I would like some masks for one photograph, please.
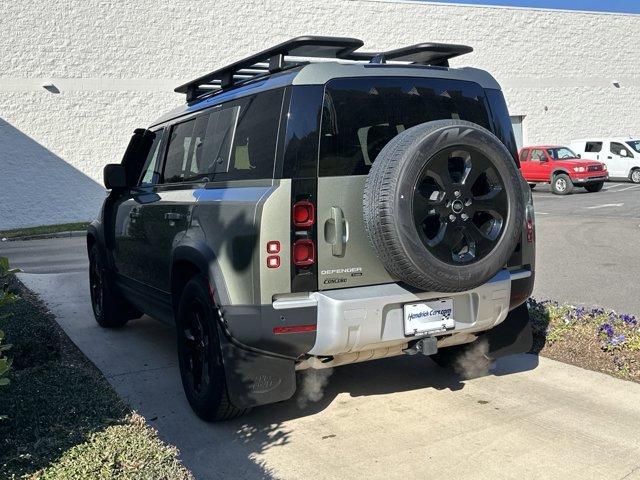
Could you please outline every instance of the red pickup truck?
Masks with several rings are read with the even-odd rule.
[[[605,180],[608,180],[608,173],[606,165],[600,162],[589,160],[583,160],[568,147],[543,145],[522,148],[519,153],[522,175],[533,189],[537,183],[550,183],[553,193],[561,195],[569,194],[574,187],[583,187],[590,192],[596,192],[601,190]]]

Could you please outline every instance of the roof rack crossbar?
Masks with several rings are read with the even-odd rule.
[[[208,92],[228,89],[258,78],[262,78],[274,73],[306,63],[291,58],[320,59],[335,59],[382,64],[388,61],[424,65],[449,67],[448,59],[474,51],[470,46],[438,43],[423,43],[383,52],[356,52],[363,45],[362,41],[354,38],[338,37],[304,36],[294,38],[191,81],[176,88],[176,92],[185,94],[189,102]]]

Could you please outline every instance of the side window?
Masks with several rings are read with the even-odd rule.
[[[138,183],[138,185],[144,186],[147,185],[152,185],[158,182],[160,173],[158,169],[161,155],[160,154],[160,148],[162,137],[163,129],[153,132],[154,136],[151,147],[143,166]]]
[[[629,149],[622,144],[617,142],[611,142],[610,147],[610,151],[614,154],[619,156],[628,157],[630,156],[629,151]],[[624,150],[624,155],[623,153]]]
[[[228,163],[228,168],[222,168],[220,173],[216,173],[215,180],[269,179],[273,177],[279,122],[282,107],[283,89],[260,93],[243,100],[237,114],[237,126],[234,133],[230,156]]]
[[[586,142],[585,151],[586,152],[596,153],[601,152],[602,148],[602,142]]]
[[[523,149],[520,154],[520,158],[519,156],[520,161],[527,161],[527,159],[529,151],[528,149]]]
[[[172,128],[164,171],[164,183],[170,183],[187,182],[202,178],[206,173],[203,147],[205,134],[209,117],[208,113],[176,125]]]
[[[204,148],[204,162],[202,171],[208,173],[212,180],[215,175],[228,172],[230,167],[231,150],[234,140],[238,116],[240,111],[240,106],[237,105],[230,108],[225,108],[212,112],[209,116],[205,137]]]
[[[545,157],[546,156],[543,150],[541,149],[533,149],[531,152],[531,160],[534,161],[539,161],[541,157]]]

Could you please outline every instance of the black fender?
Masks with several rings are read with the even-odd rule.
[[[196,266],[208,279],[214,289],[215,300],[218,305],[225,305],[230,302],[228,290],[214,251],[203,241],[189,239],[175,247],[172,252],[171,266],[173,271],[173,265],[181,261],[186,261]]]

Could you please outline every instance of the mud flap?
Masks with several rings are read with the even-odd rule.
[[[234,406],[238,408],[246,408],[283,401],[292,397],[296,390],[295,367],[293,360],[263,354],[243,348],[235,344],[223,333],[219,331],[219,336],[229,397]]]
[[[493,360],[510,355],[529,352],[533,345],[533,338],[528,309],[525,301],[525,303],[511,311],[503,322],[482,336],[489,341],[489,349],[488,356]]]

